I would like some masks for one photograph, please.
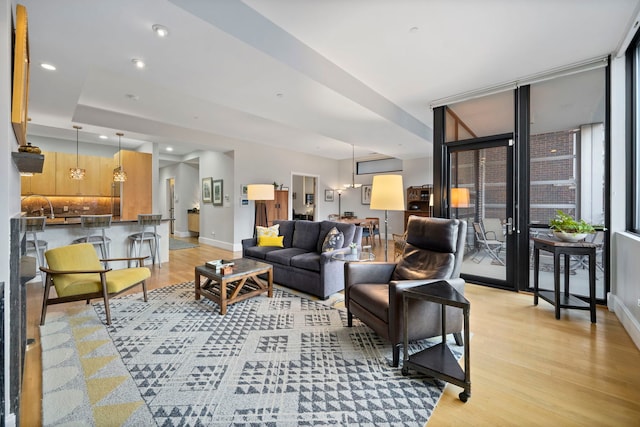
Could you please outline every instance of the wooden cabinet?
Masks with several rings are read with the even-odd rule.
[[[414,215],[418,216],[427,217],[431,216],[430,211],[431,213],[430,201],[433,190],[432,185],[425,185],[421,186],[416,186],[408,187],[406,191],[406,209],[404,213],[404,218],[405,230],[410,215]]]
[[[99,174],[98,195],[106,197],[112,196],[114,183],[113,182],[113,170],[115,166],[113,158],[101,157],[99,159]]]
[[[121,164],[123,169],[127,175],[127,181],[120,183],[120,220],[137,220],[137,214],[152,213],[152,154],[121,150]],[[114,156],[115,165],[118,165],[118,152]]]
[[[53,152],[43,152],[45,159],[42,173],[31,176],[21,177],[21,195],[38,194],[49,196],[99,196],[108,197],[112,195],[112,177],[114,161],[110,158],[86,155],[80,155],[76,161],[76,154]],[[74,180],[69,177],[69,169],[77,166],[86,169],[86,174],[83,180]]]
[[[188,213],[188,231],[191,232],[199,233],[199,214],[197,213]]]
[[[78,194],[83,195],[96,196],[100,195],[100,189],[102,177],[100,167],[100,158],[95,156],[81,155],[78,162],[80,168],[84,168],[86,172],[84,180],[78,180]]]
[[[57,153],[53,152],[41,152],[44,156],[44,160],[42,173],[31,176],[21,176],[21,193],[23,196],[32,194],[47,195],[51,195],[55,194],[56,158]]]
[[[68,196],[80,195],[79,184],[79,180],[74,180],[69,177],[69,169],[76,166],[76,154],[60,153],[59,151],[56,156],[56,162],[55,167],[56,171],[55,182],[55,195]]]
[[[269,226],[273,225],[273,220],[280,219],[288,220],[288,202],[289,194],[288,190],[275,190],[274,195],[274,200],[265,201],[267,209],[267,218]]]

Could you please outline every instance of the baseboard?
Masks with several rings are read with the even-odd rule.
[[[16,425],[16,418],[15,414],[11,413],[10,413],[6,415],[4,421],[4,425],[7,427],[15,427]]]
[[[640,324],[624,304],[620,300],[615,294],[609,294],[608,303],[609,309],[614,312],[638,349],[640,349]]]
[[[242,249],[241,245],[236,245],[221,241],[200,236],[198,240],[200,243],[215,247],[226,250],[234,252],[241,251]],[[238,246],[238,248],[235,247]]]
[[[174,231],[174,236],[179,237],[183,237],[181,238],[187,237],[191,237],[196,235],[197,234],[192,232],[186,231]]]

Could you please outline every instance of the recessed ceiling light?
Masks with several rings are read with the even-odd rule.
[[[102,140],[108,139],[108,136],[104,135],[99,135],[99,139],[104,139]]]
[[[166,151],[172,152],[173,150],[173,148],[172,147],[168,147],[167,146]]]
[[[169,31],[167,27],[158,24],[154,24],[153,26],[152,24],[152,29],[160,38],[166,37],[169,35]]]
[[[56,67],[54,65],[46,63],[41,63],[41,67],[47,70],[51,71],[55,71],[56,69]]]
[[[133,62],[137,68],[141,69],[145,67],[145,63],[140,59],[137,59],[135,58],[131,60],[132,64]]]

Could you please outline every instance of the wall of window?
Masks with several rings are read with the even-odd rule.
[[[629,139],[628,156],[629,168],[632,178],[632,186],[629,196],[628,204],[630,208],[628,213],[627,228],[631,231],[640,234],[640,197],[639,193],[640,187],[640,81],[640,36],[636,35],[634,41],[627,52],[628,65],[627,80],[633,89],[628,92],[631,99],[627,101],[630,109],[630,119],[629,124],[632,128],[629,133],[630,137]]]

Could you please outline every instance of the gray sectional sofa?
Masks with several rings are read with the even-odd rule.
[[[362,228],[351,224],[329,221],[314,222],[305,220],[275,220],[274,225],[279,223],[279,235],[283,237],[283,247],[265,246],[258,246],[256,238],[242,240],[243,257],[271,264],[273,266],[274,282],[284,286],[311,294],[323,299],[344,289],[344,262],[332,259],[332,255],[338,252],[349,252],[349,243],[354,242],[360,247],[362,236]],[[326,235],[334,226],[345,236],[342,248],[322,253],[322,248]]]

